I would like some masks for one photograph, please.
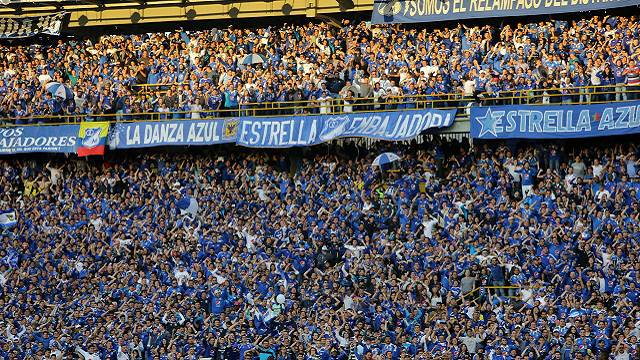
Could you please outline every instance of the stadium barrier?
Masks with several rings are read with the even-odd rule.
[[[473,96],[465,96],[461,93],[389,96],[382,100],[378,98],[332,98],[324,101],[308,100],[252,103],[240,104],[236,107],[204,110],[130,113],[72,114],[31,115],[18,118],[14,117],[0,118],[0,124],[6,126],[17,125],[21,126],[34,125],[73,123],[85,121],[101,121],[118,122],[191,119],[218,119],[247,116],[258,117],[279,117],[321,114],[339,114],[365,112],[409,111],[423,109],[457,109],[458,118],[468,119],[470,107],[476,105],[583,105],[615,103],[640,99],[640,87],[607,85],[608,86],[593,86],[558,88],[502,91],[494,93],[481,92]],[[163,87],[181,86],[186,84],[148,84],[139,86],[141,94],[150,94]]]
[[[189,83],[156,83],[154,84],[138,84],[132,85],[132,89],[136,94],[145,96],[159,92],[162,94],[166,93],[169,88],[176,87],[180,87],[185,85],[189,85]]]
[[[523,288],[520,286],[480,286],[475,288],[466,294],[462,294],[462,297],[466,299],[476,299],[480,297],[479,291],[484,290],[487,292],[497,293],[500,290],[502,290],[506,297],[514,299],[520,297],[520,290]]]

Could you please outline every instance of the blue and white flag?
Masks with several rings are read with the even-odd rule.
[[[199,205],[196,199],[194,198],[190,198],[188,207],[186,209],[182,210],[183,214],[187,214],[192,216],[193,217],[197,216],[199,209]]]
[[[17,223],[17,218],[16,214],[14,210],[6,210],[1,212],[0,213],[0,228],[10,228],[16,225]]]
[[[582,309],[572,309],[569,314],[568,317],[571,318],[582,316],[587,314],[587,311]]]
[[[197,216],[199,209],[199,205],[196,199],[185,195],[177,201],[177,205],[180,210],[181,215],[190,215],[193,217]]]

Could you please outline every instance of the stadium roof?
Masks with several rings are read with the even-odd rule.
[[[26,16],[33,15],[37,15],[59,11],[99,11],[107,8],[112,9],[131,9],[151,7],[183,6],[213,3],[219,3],[232,2],[225,0],[43,0],[0,0],[0,14],[14,14]]]
[[[267,16],[282,16],[299,15],[311,17],[347,11],[371,11],[374,0],[36,0],[0,0],[0,17],[14,17],[39,16],[64,11],[70,13],[69,28],[102,25],[121,25],[143,23],[155,23],[172,21],[205,20],[244,18],[259,18]]]

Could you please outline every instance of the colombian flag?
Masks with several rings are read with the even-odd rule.
[[[79,135],[79,142],[77,150],[77,156],[104,155],[107,136],[108,136],[109,126],[109,122],[83,122],[80,124]]]

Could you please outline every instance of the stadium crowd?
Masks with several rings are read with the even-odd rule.
[[[419,29],[344,21],[341,28],[325,23],[249,29],[228,28],[194,32],[173,32],[138,35],[105,35],[96,40],[78,38],[58,41],[49,45],[0,46],[4,55],[0,61],[0,117],[19,124],[52,121],[50,115],[87,115],[89,120],[108,114],[127,119],[131,113],[160,113],[159,118],[219,116],[253,108],[268,107],[270,112],[304,112],[353,111],[358,98],[370,99],[364,108],[415,107],[417,98],[440,102],[426,106],[460,105],[454,101],[482,93],[487,99],[506,92],[521,102],[542,102],[603,101],[635,99],[640,84],[638,18],[634,16],[596,16],[574,21],[555,21],[499,26],[465,26]],[[64,83],[75,92],[74,100],[52,97],[42,86],[52,81]],[[282,103],[289,101],[306,102],[312,109],[292,105],[272,106],[264,103]],[[574,89],[588,85],[601,88]],[[140,83],[153,85],[142,90]]]
[[[0,213],[15,212],[18,224],[2,229],[0,255],[0,358],[5,360],[32,359],[217,359],[432,359],[639,359],[640,326],[639,295],[640,184],[637,140],[575,144],[481,144],[474,147],[437,139],[426,143],[405,145],[384,143],[367,150],[352,143],[294,151],[269,153],[232,149],[183,154],[114,155],[104,160],[63,159],[41,160],[0,159]],[[383,169],[371,166],[372,159],[382,150],[401,154],[401,161]]]

